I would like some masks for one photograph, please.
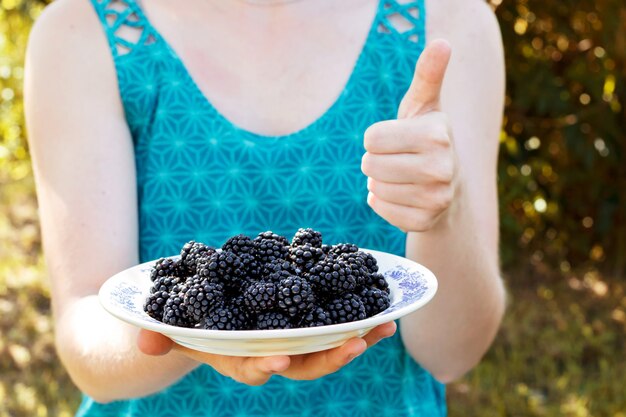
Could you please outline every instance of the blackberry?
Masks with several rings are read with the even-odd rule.
[[[379,270],[376,259],[375,260],[374,256],[369,253],[361,251],[360,250],[357,254],[363,261],[363,262],[369,273],[375,273]]]
[[[183,292],[171,293],[164,306],[163,319],[162,318],[163,323],[180,327],[193,327],[194,323],[188,315],[186,309],[183,305]]]
[[[343,243],[341,244],[333,245],[329,253],[333,255],[340,255],[344,253],[357,253],[359,250],[358,246],[354,244],[348,243]]]
[[[234,314],[230,309],[223,307],[218,307],[202,321],[202,326],[204,329],[215,330],[238,330],[237,324],[238,324]]]
[[[249,279],[258,279],[261,273],[261,269],[258,261],[252,254],[248,253],[243,253],[238,255],[241,261],[242,265],[241,272],[242,270],[242,277]]]
[[[287,239],[270,231],[259,234],[253,241],[255,248],[255,255],[258,261],[262,264],[266,264],[277,259],[285,259],[288,253],[289,243]]]
[[[373,316],[387,309],[390,305],[390,300],[388,294],[382,290],[375,288],[364,288],[359,295],[365,307],[366,314],[367,318]]]
[[[245,291],[243,295],[245,305],[248,310],[253,313],[259,313],[271,310],[276,305],[276,286],[273,282],[261,282],[252,283]]]
[[[286,278],[292,276],[300,276],[302,272],[301,270],[287,260],[277,259],[263,266],[261,278],[267,282],[271,282],[278,283],[281,279]]]
[[[330,313],[321,307],[317,306],[312,309],[302,316],[299,322],[299,327],[315,327],[333,324],[330,317]]]
[[[323,258],[324,254],[321,248],[315,247],[307,243],[303,245],[289,248],[289,260],[299,268],[304,271],[310,270],[319,260]]]
[[[333,300],[327,305],[327,309],[330,315],[330,317],[333,323],[342,323],[351,322],[364,319],[366,318],[366,309],[360,297],[351,293],[347,293]]]
[[[324,244],[321,247],[322,250],[324,254],[325,255],[331,254],[330,253],[332,249],[332,245],[328,245]]]
[[[163,277],[159,277],[154,281],[149,294],[144,305],[144,310],[148,315],[157,320],[161,321],[163,316],[164,307],[166,302],[170,295],[170,292],[179,292],[182,286],[180,278],[172,276],[167,276]]]
[[[144,307],[144,311],[151,317],[157,320],[162,321],[163,315],[164,307],[169,297],[169,292],[159,291],[151,294],[147,298]]]
[[[276,287],[276,295],[278,308],[282,311],[292,317],[299,315],[313,308],[315,299],[312,287],[305,278],[295,277],[283,278]]]
[[[295,234],[292,240],[291,246],[293,247],[302,246],[306,244],[318,248],[322,248],[322,236],[321,232],[315,230],[310,228],[300,228]]]
[[[337,261],[344,263],[349,266],[355,279],[358,286],[363,284],[369,272],[364,260],[358,253],[352,252],[344,252],[337,257]]]
[[[181,271],[180,262],[176,260],[169,258],[159,258],[156,262],[150,273],[150,279],[154,282],[157,278],[162,277],[171,276],[180,277],[182,276]]]
[[[150,290],[151,293],[164,292],[178,292],[181,286],[184,281],[180,278],[175,276],[165,276],[163,277],[159,277],[154,281]]]
[[[369,288],[374,288],[379,289],[389,295],[390,293],[389,286],[383,275],[379,273],[367,274],[363,283],[364,287]]]
[[[309,272],[309,280],[320,297],[324,298],[330,296],[352,291],[356,288],[357,284],[356,279],[349,264],[340,258],[327,257],[316,264]]]
[[[192,240],[188,242],[182,247],[180,255],[181,256],[180,260],[188,275],[192,276],[196,274],[198,265],[200,260],[209,256],[215,253],[215,249],[200,242],[196,242]]]
[[[222,251],[220,252],[215,252],[207,258],[203,258],[198,265],[198,274],[203,277],[207,278],[211,281],[221,282],[227,286],[239,288],[242,276],[242,267],[243,265],[239,257],[231,252],[227,251]]]
[[[231,301],[225,306],[230,310],[233,315],[233,322],[238,330],[246,330],[252,328],[252,324],[253,316],[249,312],[245,306],[244,300],[242,295],[240,295],[231,299]],[[256,317],[253,318],[256,320]]]
[[[209,280],[196,275],[187,282],[183,300],[183,305],[186,309],[189,317],[196,322],[199,322],[208,315],[210,311],[220,306],[223,302],[224,291],[221,283]]]
[[[292,326],[288,318],[283,314],[279,312],[273,311],[259,314],[256,324],[256,328],[260,330],[281,329],[287,329],[292,327]]]
[[[222,251],[229,251],[235,254],[240,256],[245,253],[253,255],[254,253],[254,244],[248,236],[241,234],[229,238],[222,247]]]

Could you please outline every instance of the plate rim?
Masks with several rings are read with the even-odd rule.
[[[423,265],[408,258],[385,252],[363,248],[358,248],[373,255],[380,254],[411,262],[421,272],[427,283],[427,288],[420,299],[408,305],[384,315],[376,315],[365,319],[352,322],[305,328],[262,330],[215,330],[179,327],[166,324],[147,321],[128,315],[125,310],[108,301],[109,290],[120,280],[119,276],[131,270],[145,268],[156,261],[156,259],[139,264],[119,272],[107,279],[99,289],[98,298],[103,308],[112,315],[125,322],[140,328],[157,332],[167,336],[184,337],[197,339],[246,340],[288,339],[342,333],[367,328],[371,328],[403,317],[421,308],[431,301],[438,291],[438,281],[433,272]],[[180,256],[168,256],[174,259]]]

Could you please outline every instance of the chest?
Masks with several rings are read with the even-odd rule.
[[[267,7],[230,8],[219,2],[187,2],[173,11],[169,2],[154,0],[143,6],[153,24],[181,60],[189,74],[207,100],[227,119],[237,126],[265,135],[281,135],[299,130],[315,121],[335,102],[346,86],[372,27],[378,8],[378,0],[359,0],[302,2],[275,10]]]

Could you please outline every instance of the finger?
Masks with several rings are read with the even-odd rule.
[[[316,379],[335,372],[352,361],[355,358],[363,353],[367,348],[367,344],[362,338],[354,338],[349,340],[340,347],[310,354],[291,356],[291,365],[282,375],[292,379],[305,380],[309,380]]]
[[[397,184],[380,181],[368,177],[367,186],[368,190],[377,197],[388,202],[409,207],[426,209],[443,210],[449,206],[454,196],[454,187],[442,186],[441,183],[419,184]]]
[[[448,130],[449,125],[446,114],[439,112],[431,112],[418,118],[384,121],[373,124],[364,132],[364,147],[368,152],[381,154],[406,153],[420,153],[441,146],[446,147],[450,145],[451,134]]]
[[[406,232],[412,231],[417,232],[421,232],[429,230],[436,222],[442,212],[420,208],[420,209],[405,206],[388,202],[378,197],[374,194],[370,192],[368,195],[367,201],[371,208],[380,216],[395,226]]]
[[[138,347],[141,352],[147,355],[159,356],[167,354],[171,350],[174,345],[173,341],[164,335],[159,333],[141,329],[138,335],[137,342]]]
[[[419,165],[420,158],[418,154],[386,154],[388,155],[372,154],[368,152],[363,155],[361,168],[363,173],[367,176],[376,180],[392,183],[401,184],[409,184],[419,177],[420,172]]]
[[[208,365],[221,374],[232,378],[248,385],[263,385],[274,374],[285,371],[289,366],[290,362],[290,358],[286,356],[256,357],[241,357],[220,355],[197,351],[177,344],[175,344],[174,349],[197,361]]]
[[[413,117],[430,111],[439,109],[439,104],[440,94],[445,74],[451,55],[451,48],[449,43],[441,39],[433,41],[425,48],[417,62],[413,80],[400,105],[398,114],[398,118],[404,118]]]
[[[361,168],[363,173],[367,176],[379,181],[398,184],[427,184],[431,183],[450,184],[453,180],[455,176],[455,167],[454,160],[450,158],[423,154],[372,154],[368,152],[363,155]]]
[[[237,367],[235,377],[238,381],[243,382],[249,385],[261,385],[267,382],[272,375],[287,370],[290,365],[290,358],[287,356],[277,356],[273,357],[252,357],[244,358],[240,366]]]
[[[368,348],[373,346],[381,340],[390,337],[394,335],[397,329],[397,326],[395,322],[390,322],[376,327],[366,335],[363,338],[367,344]]]

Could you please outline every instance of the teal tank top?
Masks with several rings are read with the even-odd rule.
[[[347,84],[332,106],[321,117],[300,131],[285,136],[265,137],[231,124],[204,96],[175,52],[148,20],[135,0],[91,0],[106,32],[116,67],[120,93],[134,143],[137,177],[140,261],[145,261],[176,253],[186,241],[194,239],[217,247],[234,234],[243,233],[253,236],[266,229],[291,237],[299,227],[311,227],[322,231],[326,243],[351,242],[363,247],[404,255],[406,235],[375,214],[366,204],[366,179],[360,169],[365,128],[378,121],[395,118],[398,105],[410,82],[416,61],[425,45],[425,0],[381,0],[364,46]],[[144,417],[351,416],[356,417],[411,416],[438,417],[446,415],[445,388],[410,357],[397,334],[373,347],[340,371],[314,381],[294,381],[276,375],[264,386],[250,387],[223,376],[204,364],[164,391],[145,397],[101,405],[85,395],[77,417]],[[132,42],[119,36],[118,30],[123,26],[135,28],[138,35]],[[402,19],[407,30],[398,30],[393,24]]]

